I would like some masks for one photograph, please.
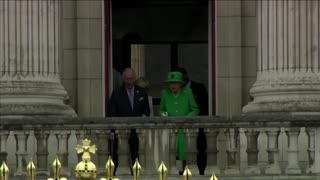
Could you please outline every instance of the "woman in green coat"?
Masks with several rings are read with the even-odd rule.
[[[182,79],[182,73],[178,72],[171,72],[168,74],[168,78],[165,82],[168,84],[168,88],[167,88],[162,91],[160,105],[159,112],[161,116],[197,116],[199,112],[196,102],[193,96],[192,91],[190,88],[186,87],[182,87],[183,83],[184,83]]]
[[[160,104],[159,113],[162,116],[197,116],[199,112],[198,108],[191,89],[187,87],[183,87],[182,73],[178,72],[170,72],[168,75],[168,79],[165,81],[168,85],[168,87],[162,91]],[[180,128],[178,131],[176,138],[176,158],[179,162],[183,162],[182,168],[179,173],[182,174],[185,165],[186,155],[186,141],[184,131]]]

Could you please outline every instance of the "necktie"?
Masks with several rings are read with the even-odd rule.
[[[133,90],[129,90],[128,93],[129,91],[129,96],[130,104],[133,111],[134,105],[134,95]]]

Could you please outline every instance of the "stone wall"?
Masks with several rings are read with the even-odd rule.
[[[240,114],[242,108],[250,99],[249,94],[249,90],[254,82],[256,75],[256,17],[255,6],[256,2],[251,0],[243,1],[237,0],[228,1],[217,1],[217,46],[217,115],[225,115],[229,116],[233,115]]]
[[[62,73],[61,77],[62,81],[70,96],[70,103],[75,109],[79,116],[104,116],[103,83],[103,52],[102,48],[103,40],[103,0],[86,1],[82,0],[80,1],[61,1],[62,7],[62,14],[61,21],[62,27],[61,31],[62,37],[61,69]]]

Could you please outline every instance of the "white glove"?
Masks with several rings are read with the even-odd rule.
[[[168,115],[168,113],[167,112],[163,112],[161,116],[163,117],[167,117]]]

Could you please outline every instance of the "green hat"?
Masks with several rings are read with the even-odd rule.
[[[164,82],[168,83],[173,82],[184,83],[184,82],[182,78],[182,73],[180,72],[169,72],[168,75],[168,79]]]

